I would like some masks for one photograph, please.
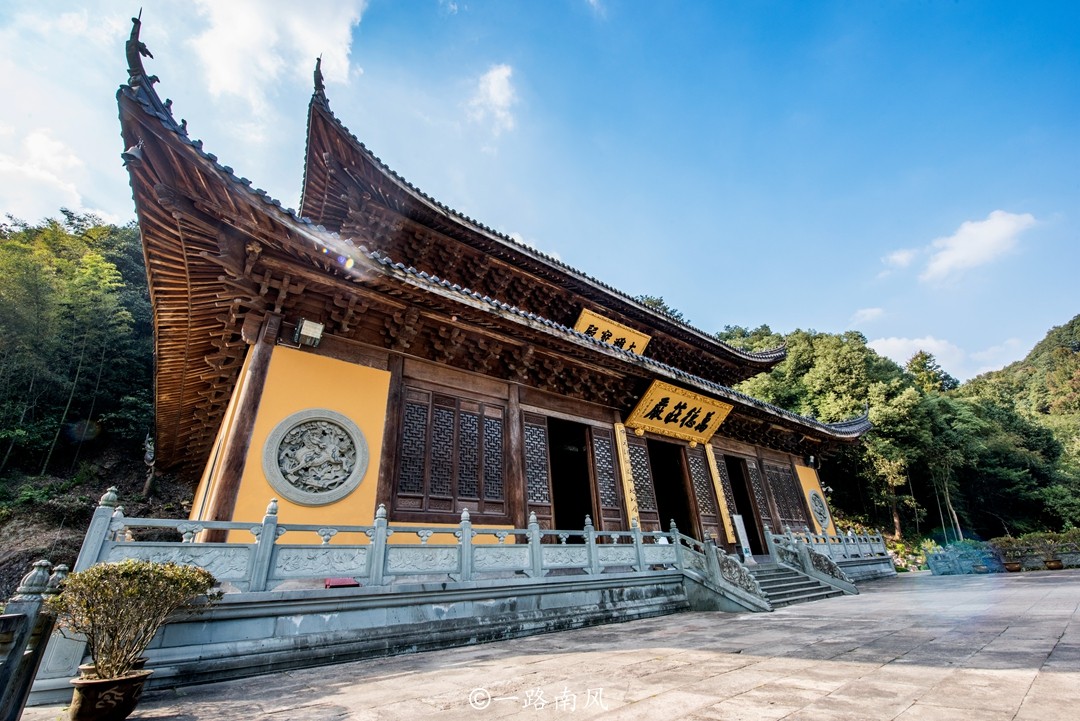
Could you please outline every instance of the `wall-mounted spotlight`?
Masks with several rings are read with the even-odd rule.
[[[293,339],[294,343],[313,347],[317,347],[321,340],[324,329],[324,324],[305,319],[301,319],[296,326]]]

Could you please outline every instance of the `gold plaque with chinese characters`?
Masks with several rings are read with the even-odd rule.
[[[637,430],[650,431],[662,435],[706,444],[734,406],[655,380],[639,402],[625,423],[626,427]]]
[[[578,331],[603,342],[640,355],[644,350],[651,337],[619,323],[599,315],[584,308],[573,328]]]

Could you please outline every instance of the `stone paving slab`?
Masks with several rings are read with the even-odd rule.
[[[1074,721],[1080,717],[1080,570],[942,577],[920,573],[861,584],[862,594],[787,607],[768,614],[691,613],[455,649],[277,673],[260,677],[147,693],[131,718],[147,721],[374,721],[544,719],[782,721]],[[27,708],[22,721],[56,721],[66,718],[64,706]]]

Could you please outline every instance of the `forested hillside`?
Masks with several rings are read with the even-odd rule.
[[[924,352],[902,367],[872,351],[860,333],[831,334],[800,330],[782,336],[763,326],[752,330],[730,325],[716,335],[732,345],[758,350],[787,344],[789,357],[771,372],[746,381],[739,390],[788,409],[826,421],[844,420],[868,410],[875,427],[860,447],[827,459],[821,473],[839,517],[850,523],[859,522],[911,540],[932,536],[941,541],[1080,525],[1080,316],[1049,333],[1024,360],[961,385]],[[149,300],[137,227],[105,225],[94,217],[63,213],[63,219],[32,226],[12,219],[0,224],[0,536],[0,596],[7,596],[33,559],[72,562],[94,502],[109,485],[118,485],[129,515],[184,515],[193,490],[163,476],[148,484],[142,441],[152,432],[152,348]],[[682,315],[655,296],[641,301],[677,317]]]
[[[152,430],[152,347],[149,302],[139,232],[133,225],[118,227],[101,223],[97,218],[64,212],[63,219],[32,226],[10,218],[0,225],[0,538],[0,597],[6,597],[32,561],[45,556],[55,562],[72,562],[96,499],[110,485],[119,485],[129,512],[151,507],[156,512],[183,513],[182,498],[191,493],[163,479],[155,493],[156,505],[138,501],[146,489],[143,441]]]
[[[938,541],[1011,535],[1039,529],[1080,526],[1080,324],[1079,315],[1064,326],[1052,330],[1024,360],[961,385],[926,352],[916,353],[904,368],[872,351],[860,333],[828,334],[798,330],[786,335],[773,334],[766,325],[752,330],[729,326],[716,335],[731,344],[758,350],[787,343],[789,357],[771,372],[743,382],[740,390],[799,413],[834,422],[860,413],[867,403],[874,428],[861,447],[828,460],[821,474],[831,486],[833,504],[850,520],[881,527],[885,532],[910,538],[934,535]]]

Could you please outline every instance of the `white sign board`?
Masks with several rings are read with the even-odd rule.
[[[736,532],[739,543],[740,551],[743,558],[743,562],[749,565],[756,563],[753,558],[752,550],[749,546],[748,539],[744,523],[743,518],[740,514],[733,514],[732,519]]]

